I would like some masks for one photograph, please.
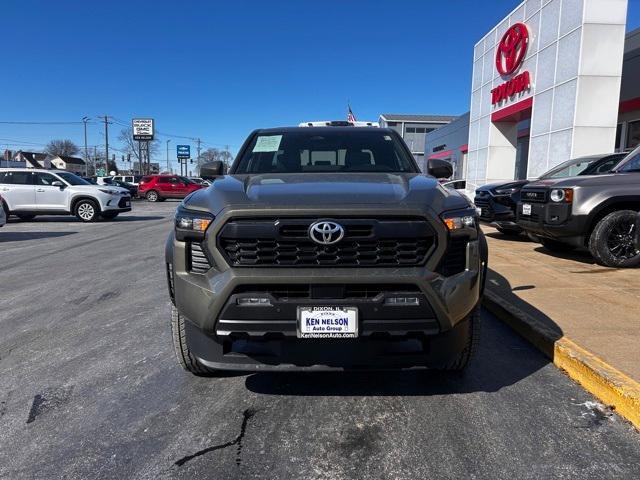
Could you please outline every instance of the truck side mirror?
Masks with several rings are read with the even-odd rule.
[[[427,173],[432,176],[436,178],[450,178],[453,174],[453,167],[450,162],[440,159],[428,159],[427,168]]]
[[[226,171],[226,165],[221,161],[214,161],[203,164],[200,168],[200,177],[206,180],[213,180],[218,177],[225,175]]]
[[[61,181],[56,180],[51,183],[51,185],[55,187],[64,188],[65,186],[63,182]]]

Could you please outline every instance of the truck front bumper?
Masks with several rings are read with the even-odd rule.
[[[177,241],[172,234],[167,242],[166,257],[171,295],[177,309],[186,319],[186,334],[192,351],[204,365],[219,369],[250,370],[377,368],[392,368],[431,367],[444,365],[457,356],[467,344],[468,332],[467,317],[477,306],[481,297],[486,265],[486,247],[483,241],[477,240],[468,242],[465,271],[446,277],[425,267],[375,268],[218,268],[214,265],[204,274],[195,274],[189,270],[188,243]],[[359,336],[355,339],[297,339],[297,306],[356,306],[359,313]],[[239,306],[238,300],[245,297],[266,298],[269,302]],[[392,297],[416,298],[417,303],[400,305],[387,302]],[[372,291],[372,295],[347,293],[368,288]],[[294,293],[277,295],[278,286]]]

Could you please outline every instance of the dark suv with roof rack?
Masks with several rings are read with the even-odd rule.
[[[422,174],[401,137],[391,129],[346,126],[265,129],[254,131],[243,145],[228,175],[223,176],[223,165],[217,161],[201,169],[202,178],[215,179],[209,189],[196,191],[184,200],[175,214],[175,227],[166,244],[167,275],[172,305],[172,328],[175,351],[181,366],[195,374],[210,374],[223,369],[254,370],[428,367],[449,370],[464,370],[478,341],[479,309],[487,266],[487,248],[472,204],[457,192],[441,187],[435,178],[451,176],[451,165],[438,159],[429,163],[430,176]]]
[[[637,242],[638,216],[640,209],[640,146],[626,156],[607,174],[555,179],[551,178],[530,183],[522,189],[517,209],[519,226],[523,228],[530,237],[541,242],[547,249],[557,251],[586,247],[598,263],[612,267],[631,267],[640,265],[640,250]]]

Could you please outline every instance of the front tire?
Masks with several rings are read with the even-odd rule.
[[[453,360],[448,364],[444,366],[441,370],[446,372],[459,373],[463,372],[467,367],[476,354],[480,339],[480,324],[481,322],[480,309],[478,305],[463,321],[467,323],[468,335],[467,343],[461,353]]]
[[[155,190],[151,190],[146,193],[145,197],[148,202],[155,202],[159,201],[160,198],[158,194]]]
[[[600,220],[590,236],[588,245],[590,252],[596,261],[603,266],[621,268],[635,267],[640,265],[640,246],[636,245],[636,239],[637,231],[640,227],[637,212],[630,210],[621,210],[610,213]]]
[[[82,200],[77,203],[75,207],[75,214],[77,218],[81,221],[85,223],[95,222],[99,216],[99,210],[96,202],[92,200]]]
[[[183,369],[197,376],[212,376],[217,373],[217,370],[208,367],[199,362],[197,358],[191,353],[185,331],[184,318],[172,303],[171,308],[171,327],[174,350],[178,362]]]

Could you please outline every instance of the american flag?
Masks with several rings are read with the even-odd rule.
[[[348,109],[347,121],[352,122],[356,122],[356,118],[351,109],[351,108],[349,104]]]

